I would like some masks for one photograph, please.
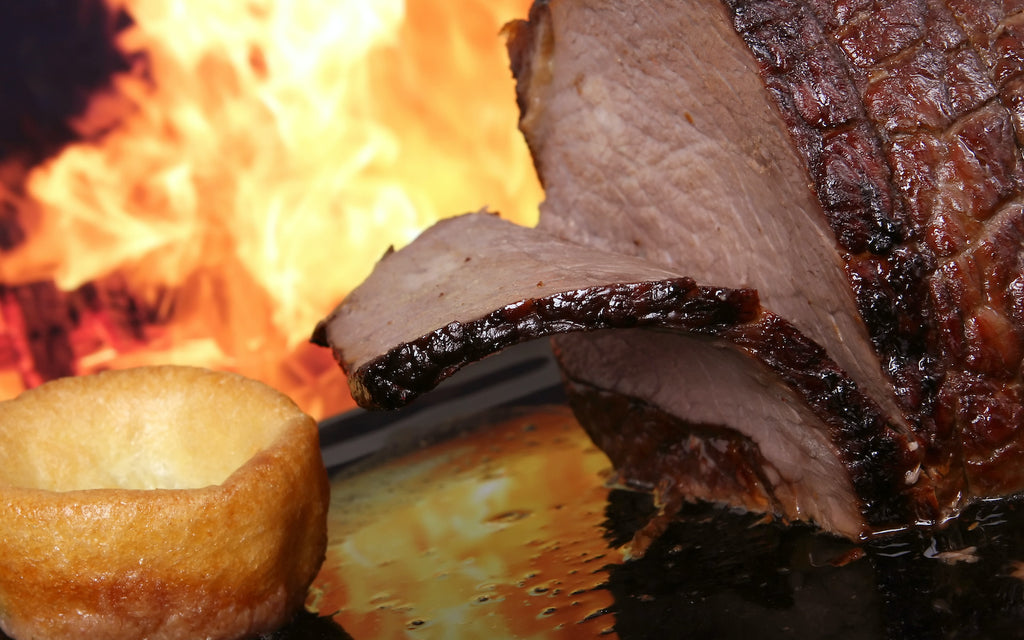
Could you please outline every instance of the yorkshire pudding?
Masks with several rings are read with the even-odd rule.
[[[329,486],[320,454],[316,422],[285,396],[264,384],[237,375],[189,367],[155,366],[56,380],[0,404],[0,539],[4,556],[0,566],[0,628],[15,638],[167,639],[243,637],[279,628],[304,604],[307,590],[324,559]]]

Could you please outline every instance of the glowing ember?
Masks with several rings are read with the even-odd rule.
[[[156,362],[182,362],[238,371],[277,386],[318,418],[348,407],[350,402],[339,372],[325,351],[305,344],[314,323],[364,277],[389,244],[402,245],[437,218],[487,207],[523,224],[534,224],[541,193],[516,124],[515,94],[499,29],[508,20],[526,15],[528,0],[447,3],[437,0],[361,2],[329,1],[214,3],[165,0],[129,0],[123,6],[137,24],[123,35],[123,49],[145,53],[137,69],[118,78],[109,95],[98,97],[76,128],[97,133],[89,143],[73,146],[28,176],[27,239],[4,258],[0,278],[7,286],[52,281],[61,292],[77,292],[89,282],[103,298],[110,281],[133,305],[132,331],[112,329],[94,303],[80,305],[71,341],[76,373]],[[8,396],[35,382],[29,374],[13,389],[8,375],[0,375],[1,392]]]

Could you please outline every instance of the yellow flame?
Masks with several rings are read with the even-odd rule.
[[[488,206],[523,224],[534,224],[541,193],[516,124],[514,90],[499,30],[505,21],[526,15],[527,0],[461,2],[380,0],[325,0],[221,2],[174,0],[125,0],[124,7],[136,22],[119,43],[127,51],[145,52],[145,64],[122,76],[79,123],[84,131],[117,124],[91,142],[73,146],[29,176],[27,191],[38,208],[28,241],[0,266],[6,284],[50,278],[66,291],[119,271],[140,300],[166,309],[166,331],[148,354],[84,353],[79,368],[106,368],[169,360],[237,370],[280,387],[316,416],[337,409],[337,403],[310,395],[348,396],[335,373],[322,385],[323,364],[305,365],[311,355],[305,343],[315,323],[355,286],[389,245],[401,246],[436,219]]]

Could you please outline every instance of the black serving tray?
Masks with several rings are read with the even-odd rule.
[[[567,408],[547,345],[543,341],[509,350],[466,369],[404,411],[381,413],[356,410],[321,422],[322,451],[333,481],[327,559],[310,592],[308,611],[265,639],[381,640],[390,638],[513,639],[621,638],[880,640],[1024,637],[1024,501],[1017,499],[982,502],[942,527],[899,532],[860,544],[826,535],[807,525],[779,523],[769,518],[706,504],[688,505],[641,559],[624,560],[621,547],[655,510],[650,496],[613,487],[607,458],[591,444]]]
[[[781,523],[761,516],[704,504],[689,505],[643,558],[624,561],[620,548],[654,511],[650,496],[608,486],[609,464],[576,424],[559,391],[558,375],[542,344],[497,357],[479,370],[468,369],[420,408],[394,414],[353,414],[324,425],[327,430],[340,429],[347,419],[381,421],[372,428],[383,447],[368,456],[338,455],[333,487],[331,552],[321,576],[320,609],[355,638],[646,638],[741,639],[748,637],[871,640],[1024,637],[1024,501],[1012,499],[979,503],[942,527],[902,531],[859,544],[823,534],[809,525]],[[425,510],[454,525],[428,541],[409,535]],[[413,542],[355,561],[368,539],[386,546],[389,535]],[[487,491],[498,481],[509,498],[484,508],[465,496]],[[478,522],[496,522],[488,541]],[[480,636],[482,618],[489,635]]]

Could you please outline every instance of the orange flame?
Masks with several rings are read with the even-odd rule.
[[[77,373],[157,362],[179,362],[232,370],[261,379],[291,395],[307,411],[319,418],[352,405],[340,374],[327,353],[306,343],[315,323],[361,280],[389,245],[401,246],[436,219],[487,206],[522,224],[534,224],[541,192],[517,126],[513,86],[499,30],[504,23],[527,13],[528,0],[445,2],[441,0],[383,1],[209,2],[162,0],[123,0],[135,23],[119,44],[127,51],[145,52],[144,65],[115,79],[110,94],[98,97],[77,128],[100,133],[90,142],[71,146],[51,162],[34,170],[26,183],[34,214],[27,241],[5,259],[0,274],[5,285],[50,280],[65,292],[115,274],[138,303],[153,311],[155,322],[146,329],[146,348],[125,350],[109,346],[78,354]]]

